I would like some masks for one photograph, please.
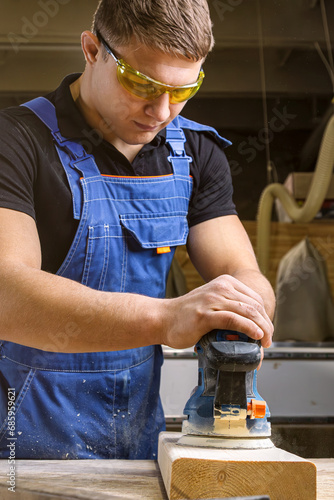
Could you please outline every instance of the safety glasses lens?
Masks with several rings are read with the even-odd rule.
[[[204,77],[204,73],[197,83],[193,86],[182,88],[174,88],[169,91],[167,87],[153,82],[129,68],[122,62],[122,64],[118,65],[117,72],[117,76],[120,83],[127,91],[138,97],[148,100],[152,100],[157,98],[165,92],[169,92],[170,103],[180,103],[190,99],[190,98],[194,96],[199,89],[202,83]]]
[[[164,92],[151,82],[134,73],[131,72],[123,66],[119,66],[117,74],[119,81],[124,88],[134,95],[142,98],[151,100],[156,98]]]
[[[192,87],[187,88],[181,89],[183,88],[177,89],[173,89],[170,94],[170,102],[173,103],[180,103],[190,99],[192,97],[196,94],[200,87],[202,82],[201,82]]]

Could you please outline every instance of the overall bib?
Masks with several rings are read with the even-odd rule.
[[[15,458],[38,459],[112,459],[156,459],[158,434],[165,428],[163,411],[159,395],[160,373],[163,360],[161,346],[150,346],[112,352],[82,353],[63,353],[71,336],[80,335],[79,327],[70,322],[56,339],[46,333],[45,344],[53,347],[43,351],[0,340],[0,458],[9,457],[9,444],[15,444]],[[25,103],[50,129],[72,193],[74,218],[79,220],[77,232],[66,258],[57,274],[98,290],[113,292],[128,292],[164,298],[167,277],[176,246],[185,244],[188,235],[187,212],[192,189],[192,178],[188,175],[191,158],[186,155],[184,148],[185,137],[181,126],[202,130],[214,130],[178,117],[166,129],[166,140],[169,147],[173,174],[152,177],[125,177],[101,175],[92,155],[87,154],[80,144],[66,139],[60,135],[54,106],[44,97]],[[15,393],[15,427],[8,416],[8,392]]]

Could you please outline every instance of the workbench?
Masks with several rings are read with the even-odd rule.
[[[116,500],[166,500],[167,498],[157,462],[153,461],[97,460],[57,460],[51,461],[39,460],[16,460],[15,494],[9,491],[6,483],[8,479],[9,467],[7,460],[0,460],[0,500],[57,500],[61,499],[70,500],[101,500],[105,499]],[[317,500],[327,500],[334,499],[334,459],[313,459],[317,469]]]

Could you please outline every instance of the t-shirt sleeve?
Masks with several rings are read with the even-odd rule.
[[[34,147],[30,135],[24,125],[16,118],[15,113],[11,113],[10,110],[0,111],[0,207],[7,208],[23,212],[35,218],[33,187],[34,183],[36,163],[34,159]]]
[[[190,227],[210,219],[222,216],[238,214],[233,199],[233,190],[231,173],[228,161],[222,147],[211,132],[203,132],[197,133],[196,139],[190,137],[194,132],[186,131],[186,135],[190,138],[188,148],[193,149],[195,146],[197,151],[188,151],[193,159],[194,165],[190,167],[193,175],[193,192],[189,208],[188,221]]]

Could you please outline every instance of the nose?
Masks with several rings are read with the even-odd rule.
[[[166,121],[170,116],[170,109],[169,94],[165,93],[159,97],[153,100],[148,102],[145,109],[146,114],[151,117],[157,122],[162,123]]]

